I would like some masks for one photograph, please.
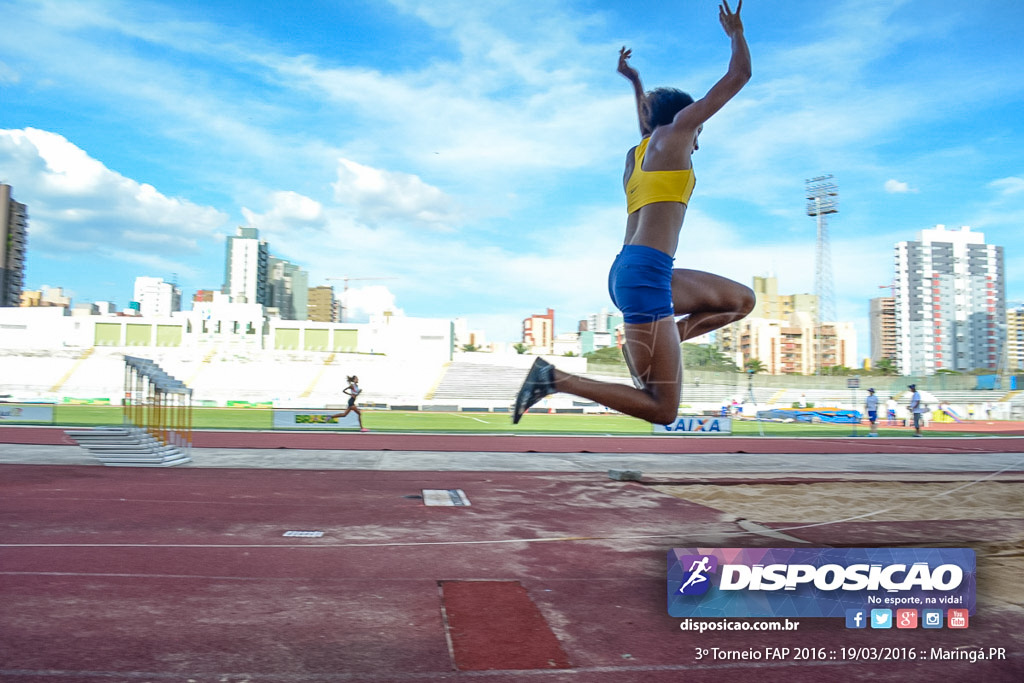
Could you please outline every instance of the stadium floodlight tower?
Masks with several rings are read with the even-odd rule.
[[[815,293],[817,297],[817,314],[815,322],[817,375],[821,373],[824,357],[824,345],[823,323],[828,322],[836,322],[833,281],[827,220],[826,215],[838,213],[838,191],[832,175],[828,174],[806,180],[807,214],[816,218],[817,228],[815,281]]]

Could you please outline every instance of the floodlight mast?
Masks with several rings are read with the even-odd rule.
[[[826,215],[838,213],[838,191],[832,175],[828,174],[806,180],[807,215],[816,218],[817,230],[815,276],[815,293],[818,298],[815,325],[816,347],[816,374],[820,374],[823,366],[825,350],[823,327],[824,322],[836,322],[833,279],[828,228]]]

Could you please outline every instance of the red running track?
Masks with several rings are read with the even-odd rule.
[[[394,451],[549,453],[749,453],[773,454],[796,453],[947,453],[1024,452],[1024,436],[1002,436],[998,438],[868,438],[862,427],[859,437],[806,438],[709,436],[608,436],[412,433],[369,432],[225,431],[197,431],[193,433],[193,447],[205,448]],[[75,445],[60,427],[0,427],[0,443],[47,445]]]
[[[52,681],[332,682],[397,683],[416,681],[603,683],[702,681],[887,681],[982,680],[993,683],[1024,680],[1024,616],[1019,608],[980,608],[967,631],[849,631],[840,619],[804,619],[797,631],[688,633],[665,610],[666,551],[671,547],[780,546],[780,541],[751,534],[727,513],[669,496],[637,483],[614,482],[599,474],[163,469],[6,465],[0,467],[0,676],[5,683]],[[908,660],[845,662],[836,654],[846,647],[972,650],[1005,647],[1008,659],[982,662]],[[857,524],[856,544],[907,543],[914,525],[901,523],[897,537],[885,525]],[[415,497],[423,488],[461,488],[470,498],[470,507],[428,507]],[[814,544],[843,545],[851,529],[815,527]],[[708,649],[759,654],[760,660],[700,656]],[[1004,528],[993,537],[978,523],[969,530],[977,542],[1006,539]],[[321,538],[284,538],[287,530],[323,530]],[[783,659],[765,659],[767,648],[791,648]],[[941,527],[927,529],[931,542],[943,539]]]

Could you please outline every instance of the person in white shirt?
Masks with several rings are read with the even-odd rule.
[[[896,412],[898,407],[898,403],[893,395],[887,400],[887,411],[888,425],[893,427],[896,423]]]
[[[913,422],[915,430],[914,437],[922,437],[921,428],[924,417],[925,407],[921,399],[921,394],[916,390],[916,385],[912,384],[907,387],[913,392],[910,402],[909,409],[913,416]]]
[[[878,411],[878,405],[879,401],[874,388],[868,388],[868,395],[865,400],[865,409],[867,413],[870,425],[870,431],[869,436],[878,437],[877,427]]]

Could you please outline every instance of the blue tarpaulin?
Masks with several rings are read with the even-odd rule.
[[[775,410],[758,411],[757,415],[758,419],[775,420],[793,420],[798,422],[815,423],[831,423],[835,424],[842,423],[848,424],[861,422],[861,413],[856,410],[825,409],[821,410],[809,409],[773,409]]]

